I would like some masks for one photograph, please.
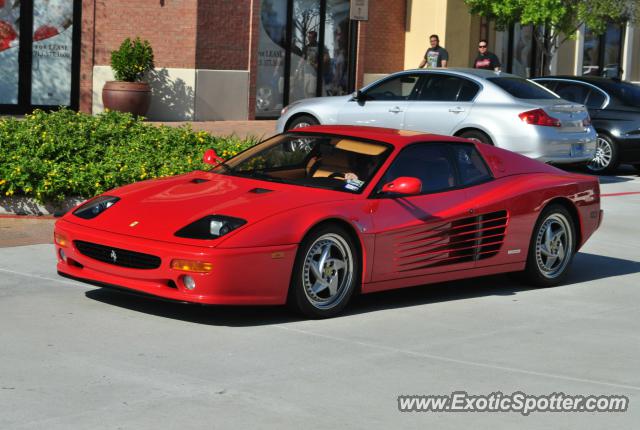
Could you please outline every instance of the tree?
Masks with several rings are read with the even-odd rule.
[[[544,70],[548,71],[553,57],[559,48],[567,39],[575,37],[576,31],[584,24],[596,34],[601,34],[606,31],[607,24],[611,22],[621,23],[625,21],[640,22],[640,0],[464,0],[469,7],[472,14],[480,15],[495,20],[497,30],[501,30],[510,25],[516,23],[535,26],[535,36],[543,56]]]

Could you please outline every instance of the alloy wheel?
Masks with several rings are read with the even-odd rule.
[[[593,159],[589,161],[588,165],[587,165],[589,169],[595,172],[603,171],[609,167],[613,158],[613,149],[610,142],[602,137],[598,135],[596,145],[596,151]]]
[[[353,257],[351,249],[345,240],[339,235],[332,233],[327,233],[317,238],[309,248],[304,259],[302,278],[304,291],[309,303],[317,309],[329,309],[340,303],[345,295],[349,291],[353,278]]]
[[[553,213],[543,222],[537,234],[536,240],[535,251],[536,263],[541,274],[548,279],[552,279],[561,275],[571,259],[574,247],[571,227],[566,217],[560,213]]]

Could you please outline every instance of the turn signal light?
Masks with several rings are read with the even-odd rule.
[[[531,125],[548,126],[556,127],[560,127],[561,125],[560,121],[556,118],[549,116],[543,109],[539,108],[519,114],[519,118],[524,122]]]
[[[177,270],[189,272],[204,273],[210,273],[213,268],[213,264],[209,262],[206,262],[190,260],[177,259],[171,261],[171,268]]]
[[[69,243],[68,239],[67,238],[64,234],[56,232],[54,232],[54,240],[57,245],[61,247],[67,247]]]

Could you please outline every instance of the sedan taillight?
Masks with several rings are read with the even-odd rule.
[[[556,118],[549,116],[543,109],[539,108],[519,114],[519,118],[524,122],[528,124],[535,125],[543,126],[560,127],[561,125],[560,121]]]

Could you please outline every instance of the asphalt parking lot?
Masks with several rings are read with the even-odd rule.
[[[493,429],[497,428],[540,429],[633,429],[640,420],[640,178],[633,170],[621,170],[618,176],[602,177],[604,224],[575,258],[567,284],[549,289],[527,289],[503,275],[358,297],[343,317],[320,321],[300,320],[281,307],[200,307],[153,301],[87,286],[57,276],[52,244],[0,247],[0,429],[59,429],[274,428]],[[627,412],[609,413],[473,413],[398,412],[398,395],[447,394],[460,390],[475,394],[523,392],[536,395],[562,392],[567,394],[626,395],[631,401]]]

